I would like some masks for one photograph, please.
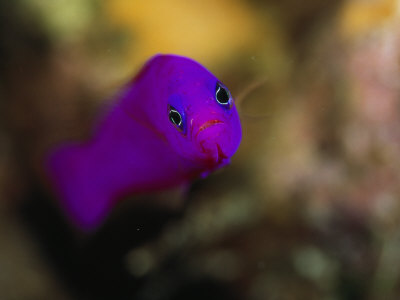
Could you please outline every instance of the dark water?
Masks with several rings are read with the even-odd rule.
[[[188,274],[179,262],[180,253],[173,254],[153,273],[137,279],[128,271],[125,260],[127,253],[149,241],[156,239],[167,223],[180,218],[184,215],[184,208],[179,212],[173,212],[145,205],[137,206],[119,211],[117,216],[113,216],[96,232],[92,234],[84,234],[80,233],[70,226],[46,193],[36,188],[21,209],[21,214],[28,229],[39,242],[42,253],[66,287],[72,294],[74,299],[146,299],[150,300],[185,299],[237,299],[222,283],[200,275],[194,276]]]

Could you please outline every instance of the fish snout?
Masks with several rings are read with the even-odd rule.
[[[198,129],[195,135],[195,139],[202,157],[207,161],[218,165],[223,164],[227,164],[231,155],[230,146],[230,135],[229,127],[223,122],[219,120],[211,120],[203,123]]]

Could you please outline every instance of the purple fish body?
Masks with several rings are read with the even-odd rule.
[[[116,99],[111,108],[99,121],[90,139],[85,141],[66,143],[52,150],[46,158],[45,168],[55,193],[61,200],[62,206],[75,224],[84,230],[91,230],[103,221],[117,201],[128,195],[171,188],[186,184],[200,176],[205,176],[214,170],[227,164],[239,145],[241,138],[241,130],[239,118],[230,92],[217,78],[202,66],[189,58],[173,55],[156,55],[148,61],[140,72],[125,88]]]

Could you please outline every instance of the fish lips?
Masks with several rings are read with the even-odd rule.
[[[216,166],[224,165],[228,163],[235,150],[232,146],[230,129],[228,125],[220,120],[215,119],[204,122],[199,128],[196,133],[194,137],[200,153],[201,157],[209,164]]]

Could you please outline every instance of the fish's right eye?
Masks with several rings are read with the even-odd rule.
[[[182,116],[177,109],[176,110],[173,106],[169,106],[168,111],[168,116],[171,123],[173,123],[178,130],[183,131],[184,127],[184,121]]]
[[[232,98],[228,89],[221,84],[222,83],[217,82],[216,86],[215,97],[216,101],[222,106],[229,108],[232,106]]]

